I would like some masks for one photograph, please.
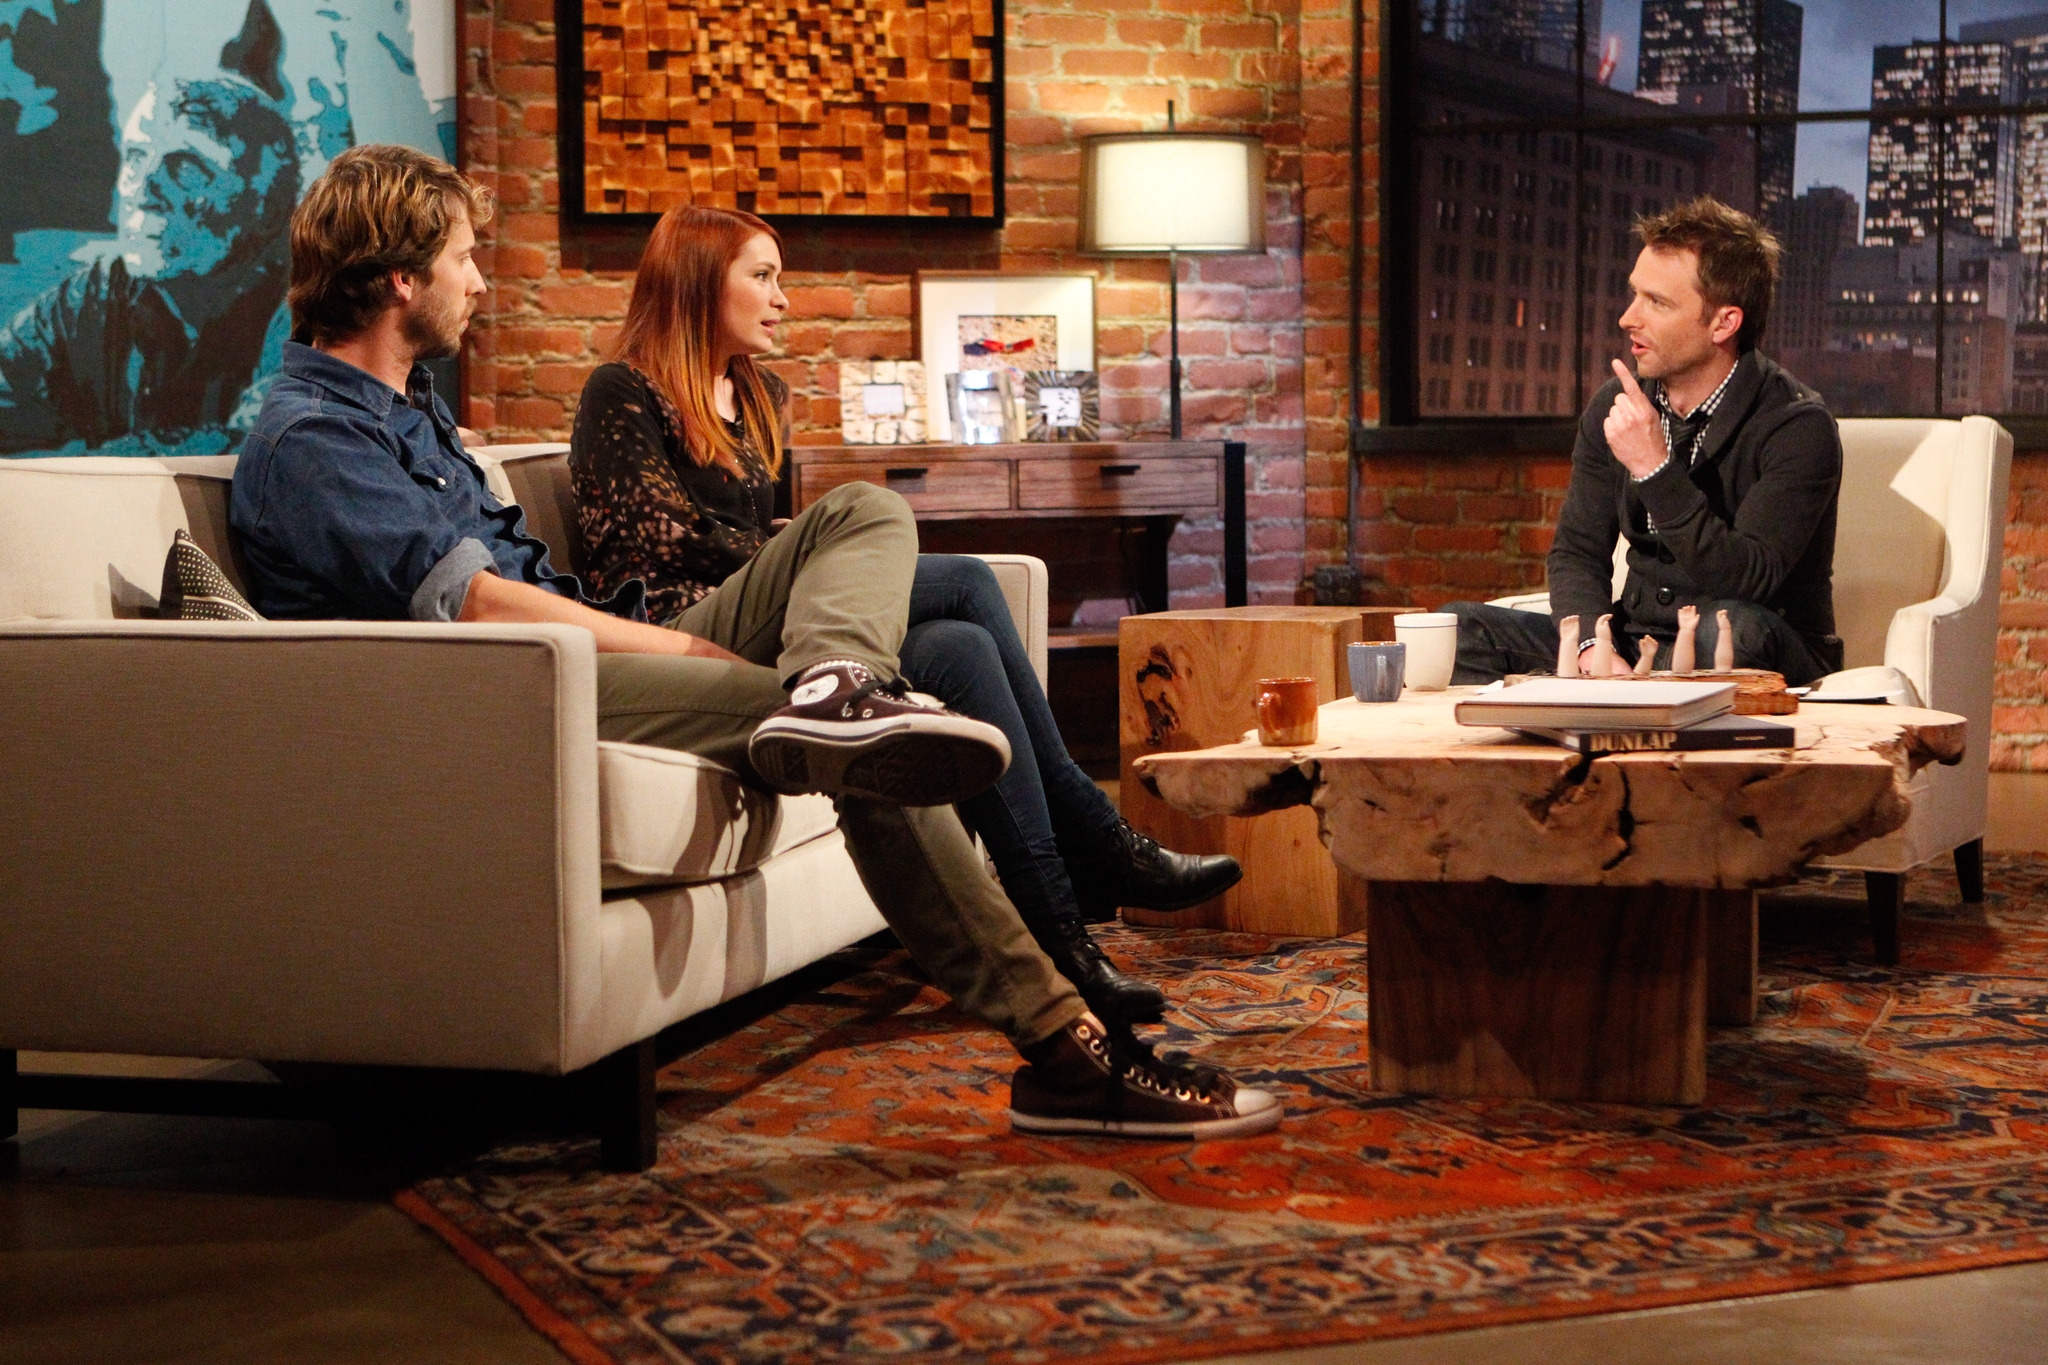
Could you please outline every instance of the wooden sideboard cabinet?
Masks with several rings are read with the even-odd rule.
[[[1181,515],[1214,513],[1224,525],[1223,576],[1227,606],[1246,602],[1245,446],[1237,441],[1148,442],[1032,443],[993,445],[801,446],[791,449],[792,505],[798,512],[839,484],[864,480],[903,494],[921,521],[1022,520],[1064,518],[1143,519],[1147,524],[1147,551],[1135,594],[1147,612],[1166,609],[1166,542]]]

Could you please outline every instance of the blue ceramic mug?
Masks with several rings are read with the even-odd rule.
[[[1348,645],[1348,664],[1354,697],[1361,703],[1393,702],[1399,699],[1404,685],[1406,645],[1398,642],[1359,642]]]

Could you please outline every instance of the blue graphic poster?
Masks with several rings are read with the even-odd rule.
[[[338,152],[356,143],[399,142],[455,158],[455,0],[0,0],[0,457],[91,454],[136,455],[210,454],[233,450],[255,415],[287,334],[288,222],[300,193]]]

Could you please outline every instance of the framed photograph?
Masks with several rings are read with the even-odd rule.
[[[1058,316],[1049,314],[999,315],[968,315],[958,318],[958,338],[961,370],[1008,369],[1022,372],[1034,367],[1033,363],[1057,355]]]
[[[1000,224],[1004,213],[1003,10],[1002,0],[865,0],[855,5],[793,5],[762,0],[651,4],[554,0],[562,197],[572,217],[645,222],[679,204],[738,209],[765,216],[852,217],[910,222],[938,218]]]
[[[924,442],[927,428],[927,402],[925,368],[919,361],[845,361],[840,364],[840,387],[842,439],[846,444],[907,444]]]
[[[1098,375],[1091,371],[1026,371],[1023,376],[1023,403],[1025,410],[1024,440],[1037,442],[1094,441],[1100,437],[1100,403]]]
[[[916,274],[915,347],[928,379],[928,430],[933,441],[955,440],[945,381],[947,375],[980,371],[1095,370],[1095,274],[1083,272],[1032,274],[921,271]],[[1022,379],[1013,381],[1013,391],[1021,391]]]
[[[946,375],[946,389],[955,440],[963,444],[998,444],[1015,441],[1021,436],[1018,410],[1017,389],[1012,370],[1005,368],[961,371]]]

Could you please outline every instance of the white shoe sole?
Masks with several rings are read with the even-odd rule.
[[[1012,756],[1007,740],[997,727],[949,713],[926,716],[895,716],[859,721],[827,721],[796,717],[772,717],[757,728],[748,745],[749,759],[765,781],[781,793],[867,796],[905,806],[951,805],[986,790],[1004,773]]]
[[[1237,1094],[1241,1103],[1254,1096],[1263,1101],[1253,1112],[1191,1123],[1135,1122],[1071,1117],[1059,1118],[1028,1115],[1012,1109],[1009,1115],[1014,1131],[1051,1135],[1086,1135],[1169,1140],[1208,1140],[1256,1135],[1278,1127],[1285,1113],[1277,1098],[1260,1090],[1239,1090]]]

